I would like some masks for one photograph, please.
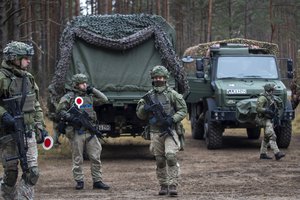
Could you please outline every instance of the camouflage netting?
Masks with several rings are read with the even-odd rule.
[[[155,40],[155,47],[159,52],[164,66],[171,72],[178,84],[180,93],[187,93],[189,89],[186,74],[177,57],[172,42],[165,32],[168,32],[164,28],[169,26],[165,20],[159,16],[142,14],[140,15],[117,15],[79,16],[70,21],[64,30],[60,39],[60,57],[53,77],[49,87],[50,97],[50,105],[58,101],[58,99],[64,94],[64,85],[66,80],[66,76],[71,59],[72,48],[76,39],[81,39],[90,44],[97,46],[115,50],[124,50],[132,48],[144,42],[153,36]]]
[[[277,56],[279,55],[279,49],[277,44],[259,41],[246,39],[240,38],[234,38],[230,39],[224,40],[210,42],[208,43],[202,43],[192,47],[190,47],[184,51],[184,56],[190,55],[188,56],[202,56],[202,57],[207,55],[207,52],[210,47],[216,44],[225,43],[229,43],[246,44],[260,47],[261,48],[266,49],[266,50],[269,54],[273,54]]]
[[[257,47],[265,49],[267,53],[276,55],[277,57],[279,54],[279,49],[277,44],[265,42],[254,40],[239,38],[231,38],[233,39],[229,39],[216,41],[205,43],[198,44],[198,45],[187,48],[184,53],[184,56],[200,57],[204,57],[209,55],[209,48],[214,45],[222,43],[231,43],[242,44],[246,44],[250,46],[257,46]],[[193,64],[188,64],[184,66],[192,70],[194,69]]]

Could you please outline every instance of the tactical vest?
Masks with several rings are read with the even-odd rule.
[[[152,94],[154,98],[155,99],[159,102],[161,103],[165,113],[168,115],[173,115],[174,113],[174,109],[172,105],[172,103],[168,97],[167,94],[167,92],[162,92],[164,93],[154,93]]]
[[[171,116],[175,113],[172,102],[168,96],[168,90],[166,90],[161,93],[156,93],[152,90],[153,91],[150,91],[152,97],[156,102],[160,102],[166,115],[171,115]],[[161,122],[157,122],[155,125],[150,127],[151,130],[156,129],[160,129],[156,127],[158,126],[159,128]],[[151,119],[151,116],[150,117]]]
[[[1,72],[7,76],[12,81],[9,83],[10,84],[3,86],[8,88],[2,88],[6,91],[8,91],[8,94],[6,94],[7,99],[8,98],[17,97],[19,101],[20,102],[21,102],[22,96],[22,87],[23,77],[18,77],[16,76],[11,72],[5,69],[1,68]],[[26,96],[24,104],[22,110],[24,113],[33,112],[35,111],[35,105],[36,95],[35,91],[34,86],[31,82],[30,78],[27,75],[24,80],[25,82],[25,89],[24,93]]]
[[[97,120],[96,112],[94,111],[93,106],[93,98],[94,97],[86,95],[88,96],[84,96],[82,97],[81,95],[82,100],[83,98],[83,103],[80,107],[80,109],[88,113],[89,117],[93,120]],[[75,99],[77,96],[73,99],[73,103],[74,105]]]
[[[277,108],[278,104],[278,102],[276,100],[272,94],[272,96],[268,95],[267,95],[264,93],[260,94],[263,96],[267,99],[267,104],[265,108],[269,109],[267,108],[269,108],[271,104],[275,104]],[[260,118],[264,118],[265,116],[265,114],[263,113],[258,113],[258,117]]]

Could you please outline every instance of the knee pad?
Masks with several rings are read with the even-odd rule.
[[[178,163],[177,162],[176,154],[172,153],[167,153],[166,156],[168,166],[174,166]]]
[[[9,171],[5,171],[5,175],[3,180],[4,184],[10,187],[12,187],[16,184],[18,176],[18,171],[16,170],[7,170]]]
[[[166,158],[163,156],[157,156],[155,157],[156,161],[156,164],[158,168],[162,168],[166,167]]]
[[[26,183],[33,186],[34,185],[37,183],[39,176],[39,172],[38,167],[34,166],[36,167],[33,167],[29,168],[28,172],[27,172],[23,174],[23,178],[25,182]]]

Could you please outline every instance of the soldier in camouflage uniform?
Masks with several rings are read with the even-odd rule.
[[[179,142],[178,135],[175,130],[175,125],[179,123],[186,117],[187,113],[187,107],[185,102],[182,96],[170,87],[168,86],[167,81],[169,77],[169,73],[167,69],[163,66],[155,66],[150,73],[152,80],[153,89],[148,92],[161,103],[164,109],[165,113],[169,116],[164,122],[152,123],[151,120],[149,122],[150,126],[150,130],[151,142],[150,149],[154,155],[156,160],[156,172],[161,188],[158,195],[167,195],[168,193],[172,196],[177,195],[177,190],[179,171],[179,164],[176,155],[179,149]],[[147,120],[151,119],[152,115],[151,111],[149,111],[149,105],[145,103],[144,99],[141,99],[138,103],[136,112],[138,117],[143,120]],[[166,134],[160,137],[161,131],[159,123],[167,123],[172,129],[174,140],[170,135]],[[175,140],[177,143],[176,145]]]
[[[80,119],[67,112],[73,106],[77,106],[73,103],[75,103],[75,97],[83,97],[83,103],[80,108],[87,112],[90,118],[96,123],[97,118],[96,113],[93,109],[93,105],[99,105],[108,102],[107,97],[101,92],[95,88],[87,85],[87,77],[83,74],[75,74],[72,78],[72,90],[67,92],[60,100],[57,109],[58,114],[63,121],[70,122],[77,125],[75,126],[67,126],[65,130],[67,136],[71,142],[72,148],[72,159],[73,165],[72,169],[74,178],[77,183],[75,189],[79,190],[84,188],[84,175],[82,170],[83,158],[84,146],[91,162],[91,172],[93,180],[93,189],[101,189],[108,190],[109,186],[102,182],[102,173],[100,157],[102,149],[101,143],[100,143],[98,138],[94,134],[91,139],[91,133],[81,125]]]
[[[260,155],[260,159],[271,159],[273,158],[267,155],[267,149],[269,145],[272,150],[273,150],[276,160],[280,160],[281,158],[285,156],[285,154],[279,150],[276,141],[276,135],[274,131],[274,121],[276,124],[276,118],[278,118],[279,112],[283,107],[283,104],[281,99],[280,98],[273,95],[273,92],[275,88],[275,84],[269,83],[264,86],[264,88],[265,92],[260,95],[257,101],[257,107],[258,119],[262,124],[264,128],[264,137],[261,144]]]
[[[39,175],[38,164],[38,155],[36,137],[45,127],[42,110],[39,101],[39,90],[33,76],[27,71],[30,64],[30,60],[34,53],[33,46],[20,42],[13,41],[13,42],[7,44],[3,51],[3,59],[2,66],[0,69],[0,113],[1,121],[0,144],[2,152],[2,163],[4,170],[4,174],[1,186],[1,194],[4,199],[34,199],[34,193],[33,186],[37,183]],[[15,141],[12,136],[15,130],[15,118],[7,111],[9,110],[4,103],[5,99],[14,97],[17,98],[20,104],[23,113],[26,135],[23,136],[28,143],[28,148],[27,155],[28,169],[23,172],[21,180],[17,188],[16,184],[18,176],[18,159],[6,161],[6,158],[10,158],[18,155],[18,150]],[[25,87],[21,86],[25,83]]]

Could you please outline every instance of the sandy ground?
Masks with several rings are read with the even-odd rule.
[[[171,199],[249,199],[253,200],[260,199],[296,200],[300,199],[300,136],[293,136],[290,148],[282,150],[286,153],[286,157],[279,161],[271,160],[259,160],[259,156],[260,140],[250,140],[246,138],[246,134],[240,131],[226,131],[224,138],[224,148],[219,150],[207,150],[204,141],[192,139],[189,132],[186,137],[186,145],[185,150],[178,153],[178,157],[181,168],[181,175],[180,184],[178,188],[179,196]],[[84,161],[85,183],[85,189],[80,191],[74,189],[75,183],[72,178],[71,167],[71,159],[67,151],[59,148],[54,150],[57,153],[51,153],[40,151],[40,165],[41,175],[36,190],[36,199],[46,200],[55,199],[154,199],[172,198],[167,196],[162,197],[158,195],[159,186],[155,174],[155,161],[149,153],[147,142],[140,142],[140,139],[123,139],[127,141],[122,144],[109,141],[109,144],[103,145],[102,158],[104,182],[110,185],[111,189],[107,191],[92,189],[92,184],[89,161]]]

